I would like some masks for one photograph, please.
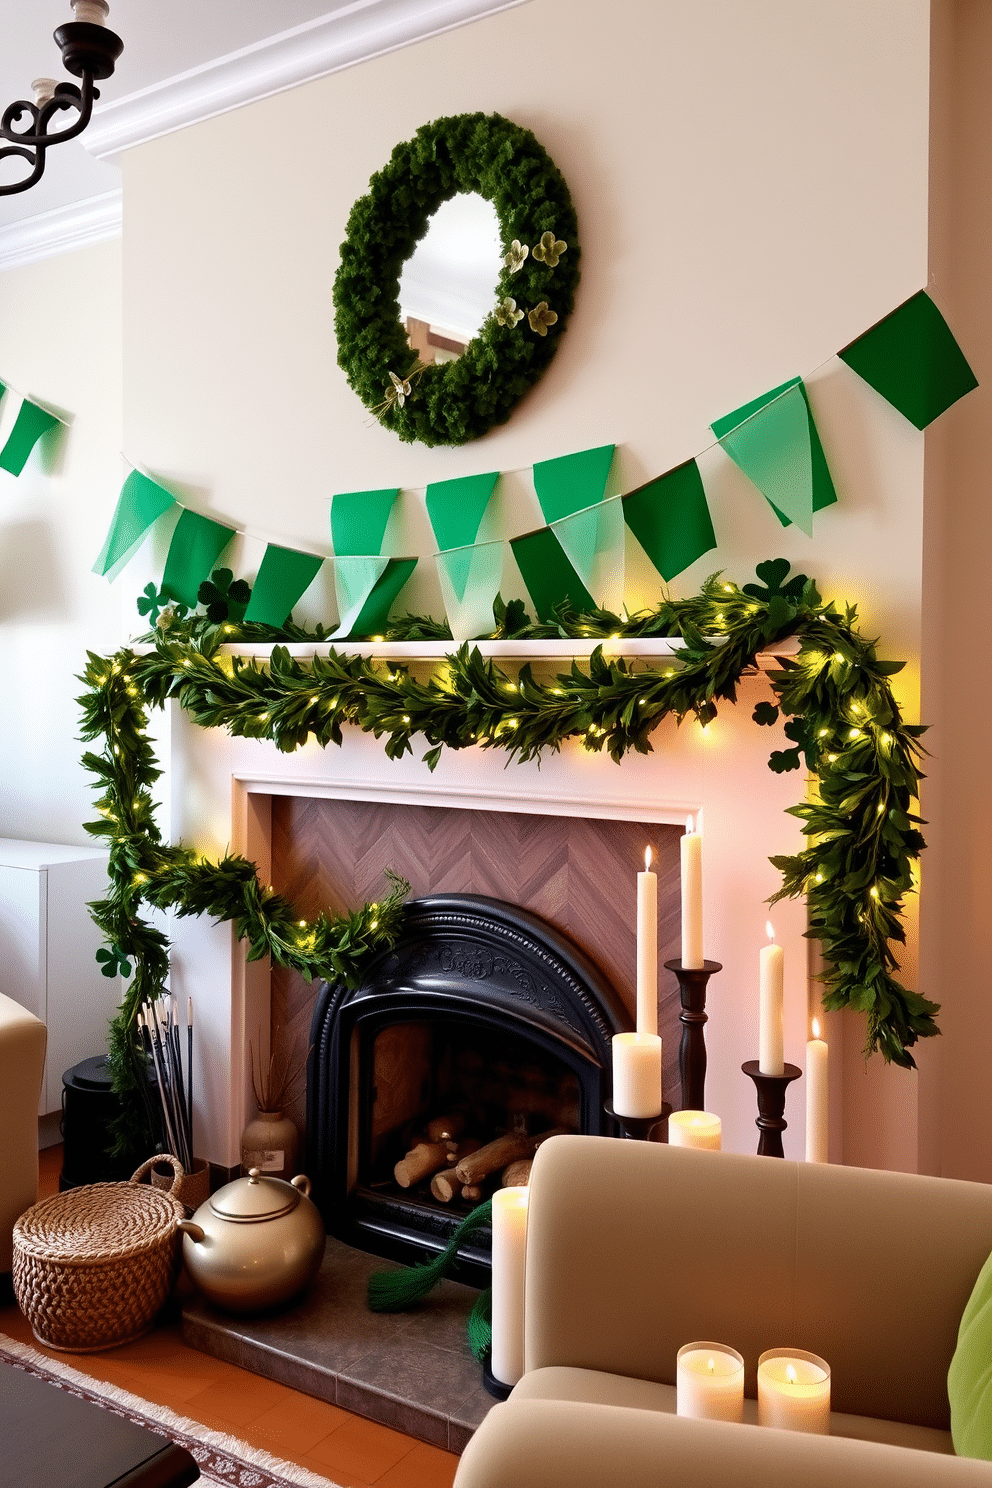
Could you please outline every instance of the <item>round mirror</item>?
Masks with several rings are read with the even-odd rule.
[[[580,270],[576,217],[564,178],[533,134],[499,115],[476,113],[432,121],[394,150],[388,164],[371,178],[368,191],[351,209],[334,287],[338,361],[354,391],[378,420],[405,441],[458,445],[481,436],[508,417],[554,356],[573,305]],[[480,302],[482,321],[466,341],[467,324],[449,338],[458,348],[433,348],[451,355],[426,361],[410,345],[399,282],[439,209],[473,196],[492,207],[497,226],[495,282]],[[440,271],[440,286],[454,289],[477,272],[467,264],[467,249],[456,247]],[[434,324],[433,312],[412,318]]]
[[[495,302],[495,291],[502,263],[498,220],[492,203],[476,193],[460,193],[442,204],[430,219],[427,231],[403,267],[399,283],[400,315],[412,350],[423,364],[454,360],[463,352],[482,326]]]

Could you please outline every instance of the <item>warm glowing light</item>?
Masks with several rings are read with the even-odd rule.
[[[786,1377],[789,1383],[793,1384],[797,1382],[797,1373],[794,1366],[791,1363],[786,1366]]]
[[[687,816],[686,823],[686,832],[690,834],[694,833],[694,819],[691,814]]]
[[[708,1372],[712,1375],[715,1371],[715,1360],[711,1357],[708,1361]]]
[[[769,919],[766,923],[766,934],[769,940],[774,942],[774,927]]]
[[[648,845],[645,850],[645,871],[649,871],[652,863],[652,848]]]
[[[870,895],[872,898],[877,900],[879,897],[879,891],[876,885],[872,885],[870,891]]]
[[[723,587],[725,592],[729,593],[733,593],[733,584],[725,583]]]
[[[815,1039],[819,1039],[821,1037],[819,1021],[815,1016],[812,1020],[812,1034]]]

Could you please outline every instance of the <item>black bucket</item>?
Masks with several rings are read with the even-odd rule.
[[[113,1142],[113,1124],[121,1109],[119,1099],[113,1091],[107,1056],[96,1056],[83,1061],[64,1072],[62,1104],[63,1165],[59,1185],[61,1191],[85,1184],[127,1180],[138,1164],[131,1156],[116,1157],[111,1154]]]

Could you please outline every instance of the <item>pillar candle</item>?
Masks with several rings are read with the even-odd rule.
[[[625,1032],[614,1036],[612,1040],[613,1068],[613,1105],[616,1115],[622,1117],[650,1117],[660,1115],[662,1107],[662,1039],[657,1035]]]
[[[668,1141],[670,1146],[678,1146],[717,1151],[721,1150],[722,1134],[722,1123],[720,1117],[712,1113],[695,1110],[684,1110],[671,1113],[668,1122]]]
[[[822,1163],[828,1161],[828,1044],[820,1038],[818,1021],[813,1019],[813,1037],[807,1042],[806,1072],[806,1161]]]
[[[784,1071],[783,988],[784,950],[774,942],[761,948],[759,960],[759,1072],[768,1075],[782,1075]],[[774,936],[770,922],[767,927],[769,937]]]
[[[509,1386],[516,1385],[524,1371],[524,1270],[527,1200],[527,1187],[512,1186],[496,1190],[492,1198],[492,1337],[491,1372],[496,1379]]]
[[[689,828],[681,839],[681,958],[683,967],[694,969],[702,968],[704,960],[702,945],[702,839],[700,834],[692,831],[690,821]]]
[[[657,969],[657,875],[650,871],[651,851],[650,846],[645,853],[645,870],[637,874],[637,1001],[636,1024],[638,1034],[657,1035],[658,974]]]
[[[728,1346],[703,1341],[687,1344],[679,1350],[677,1358],[677,1414],[694,1418],[743,1422],[744,1364],[742,1355]]]
[[[799,1349],[774,1349],[765,1352],[759,1358],[757,1380],[759,1425],[823,1434],[830,1433],[830,1368],[823,1359]]]

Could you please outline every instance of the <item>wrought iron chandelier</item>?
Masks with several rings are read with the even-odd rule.
[[[29,161],[30,171],[12,183],[0,185],[0,196],[14,194],[35,185],[44,172],[48,147],[77,137],[89,124],[94,101],[100,96],[94,82],[111,76],[125,43],[104,24],[110,8],[106,0],[71,0],[74,19],[56,29],[53,36],[62,51],[62,62],[67,72],[80,79],[80,85],[41,77],[32,83],[34,101],[18,100],[7,107],[0,119],[0,160],[17,156]],[[63,129],[50,129],[50,125],[66,110],[77,117]]]

